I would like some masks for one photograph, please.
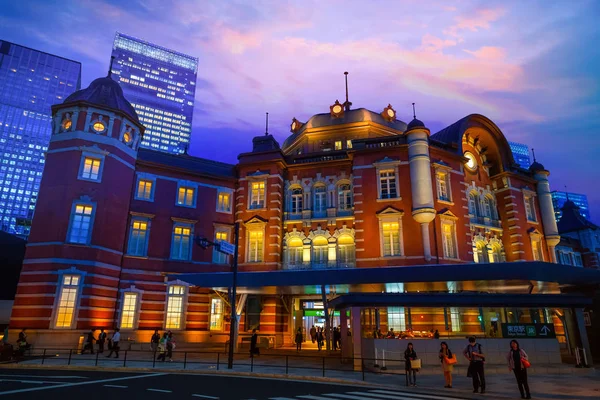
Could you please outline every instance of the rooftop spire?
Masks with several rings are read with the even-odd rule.
[[[265,136],[269,135],[268,134],[268,117],[269,113],[267,111],[266,113],[266,127]]]
[[[416,119],[415,105],[414,101],[412,104],[413,112],[413,119]]]
[[[352,104],[353,103],[349,102],[348,88],[348,72],[346,72],[348,71],[344,72],[345,78],[346,99],[344,105],[346,111],[349,111]]]
[[[107,77],[109,77],[110,78],[112,74],[112,70],[113,64],[115,57],[116,56],[111,56],[111,59],[108,71]]]
[[[567,190],[567,185],[564,185],[566,197],[566,201],[569,201],[569,194]]]
[[[534,148],[530,149],[532,150],[532,153],[533,157],[535,163],[536,161],[536,160]]]

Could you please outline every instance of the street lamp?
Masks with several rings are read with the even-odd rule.
[[[230,304],[231,311],[230,332],[229,346],[228,363],[228,369],[233,369],[233,358],[236,336],[237,323],[236,302],[237,281],[238,263],[239,228],[239,222],[234,223],[234,245],[232,246],[226,242],[222,242],[216,243],[211,241],[204,237],[197,237],[194,239],[197,244],[204,249],[213,246],[219,251],[226,254],[233,255],[232,272],[232,280]]]

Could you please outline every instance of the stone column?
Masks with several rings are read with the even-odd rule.
[[[354,371],[362,371],[362,346],[361,323],[361,317],[360,313],[361,311],[360,307],[350,307],[351,317],[351,324],[352,352],[354,360]]]
[[[560,237],[557,226],[548,179],[549,172],[543,168],[539,163],[540,168],[536,169],[534,177],[537,181],[537,190],[540,213],[542,217],[543,228],[551,262],[555,263],[557,262],[555,248],[560,243]]]

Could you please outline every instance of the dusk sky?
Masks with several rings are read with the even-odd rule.
[[[264,133],[264,112],[270,112],[270,130],[281,143],[288,135],[292,117],[305,121],[314,114],[326,112],[335,99],[344,100],[344,71],[349,71],[350,97],[354,108],[363,107],[379,112],[390,102],[407,123],[412,117],[410,102],[417,102],[417,115],[434,133],[470,113],[480,113],[492,119],[509,139],[535,147],[537,159],[550,170],[551,188],[588,194],[593,221],[600,222],[600,176],[596,164],[600,155],[600,1],[497,1],[412,1],[322,1],[79,0],[75,1],[27,0],[14,1],[0,0],[0,38],[82,62],[82,88],[107,71],[116,30],[199,58],[199,63],[193,131],[190,154],[234,163],[238,153],[251,150],[251,137]]]

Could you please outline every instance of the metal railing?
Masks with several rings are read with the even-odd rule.
[[[17,355],[11,362],[32,365],[98,367],[115,368],[161,368],[191,370],[222,370],[227,368],[228,352],[176,351],[171,352],[171,358],[165,351],[164,359],[160,360],[162,353],[157,351],[131,350],[119,350],[119,358],[107,358],[106,353],[82,354],[80,349],[31,349],[24,355]],[[237,372],[263,373],[293,375],[304,375],[328,377],[339,377],[340,373],[347,377],[365,381],[368,375],[387,375],[404,376],[408,387],[408,379],[403,369],[391,371],[379,367],[377,358],[352,358],[341,355],[333,356],[317,356],[301,354],[276,354],[268,353],[253,357],[246,353],[234,353],[233,369]],[[404,360],[387,359],[387,364],[404,365]]]
[[[296,270],[303,269],[301,270],[316,269],[328,269],[351,268],[355,268],[356,264],[355,260],[347,261],[337,260],[335,261],[331,261],[319,262],[315,261],[297,262],[290,262],[284,263],[284,269],[292,270]]]
[[[475,224],[486,226],[498,227],[499,228],[501,227],[501,223],[499,220],[488,218],[490,217],[471,216],[470,219],[470,223]]]

